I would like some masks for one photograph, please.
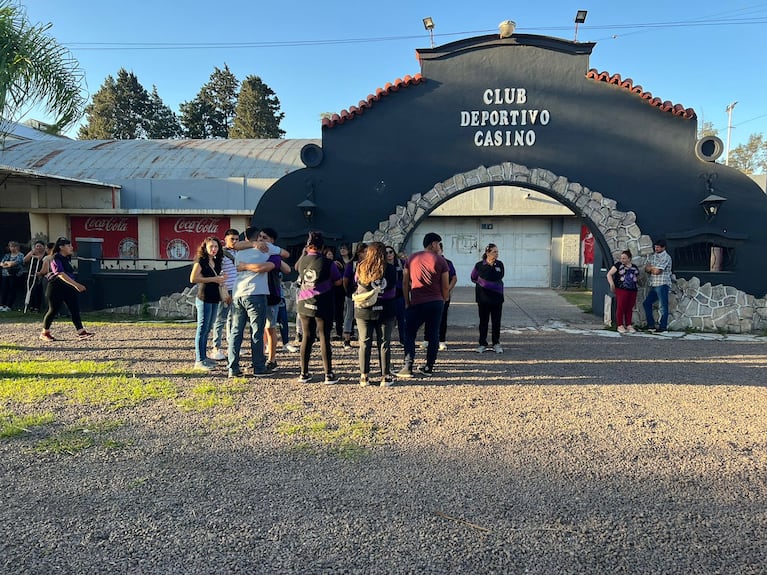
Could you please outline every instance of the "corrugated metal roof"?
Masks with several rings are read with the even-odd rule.
[[[313,143],[321,146],[321,139],[222,139],[218,140],[117,140],[45,141],[10,143],[0,154],[0,164],[41,173],[91,181],[107,181],[139,179],[235,178],[239,177],[273,179],[278,179],[287,174],[305,167],[300,158],[300,151],[306,144]]]

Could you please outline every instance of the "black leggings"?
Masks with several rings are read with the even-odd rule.
[[[77,289],[60,279],[55,279],[48,283],[46,290],[46,297],[48,304],[48,310],[44,318],[44,322],[43,326],[45,330],[49,330],[55,317],[59,311],[64,302],[70,310],[72,323],[79,332],[84,328],[81,320]]]
[[[319,337],[322,360],[325,374],[332,373],[332,359],[331,336],[332,318],[313,317],[301,315],[299,317],[302,324],[303,332],[300,351],[301,361],[301,374],[309,373],[308,369],[312,346],[315,340]]]

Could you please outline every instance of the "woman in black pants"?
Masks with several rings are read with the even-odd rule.
[[[476,264],[471,274],[471,281],[475,283],[475,295],[478,306],[479,320],[479,346],[475,349],[479,353],[491,350],[498,354],[503,352],[500,342],[500,329],[502,309],[504,300],[503,287],[503,278],[505,273],[504,264],[498,259],[498,247],[491,242],[486,248],[481,261]],[[488,346],[487,335],[489,322],[492,321],[492,347]]]
[[[70,241],[66,238],[59,238],[56,242],[53,249],[53,257],[50,263],[50,270],[47,276],[48,282],[46,289],[46,297],[48,304],[48,310],[44,318],[43,330],[39,338],[44,341],[56,341],[49,329],[62,304],[65,302],[70,311],[71,317],[79,339],[87,339],[93,337],[93,333],[86,331],[81,321],[78,294],[85,291],[86,287],[74,279],[74,270],[70,262],[73,249]]]

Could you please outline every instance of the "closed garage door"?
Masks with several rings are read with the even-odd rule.
[[[480,259],[487,243],[495,243],[499,248],[499,258],[506,267],[505,287],[550,288],[551,224],[548,218],[518,218],[514,217],[490,218],[430,217],[417,228],[412,237],[408,253],[422,249],[422,240],[426,233],[434,231],[442,236],[445,249],[445,256],[453,262],[456,268],[459,286],[471,286],[470,274],[476,262]]]

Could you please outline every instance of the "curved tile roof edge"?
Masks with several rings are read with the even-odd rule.
[[[368,95],[367,99],[359,102],[358,106],[352,106],[347,110],[343,110],[338,114],[334,114],[329,118],[323,118],[322,123],[322,129],[328,129],[344,123],[353,119],[358,116],[363,114],[365,110],[372,107],[374,103],[378,101],[382,98],[400,90],[401,88],[405,88],[426,82],[426,78],[424,78],[420,72],[412,76],[408,75],[403,78],[398,78],[392,83],[388,83],[382,88],[378,88],[375,94]]]
[[[593,80],[615,85],[627,90],[632,93],[637,94],[649,104],[665,112],[669,112],[676,116],[682,117],[686,119],[694,119],[697,117],[695,111],[691,108],[686,108],[680,104],[674,104],[669,101],[663,101],[661,98],[653,97],[652,93],[646,91],[639,85],[634,85],[633,80],[629,78],[623,80],[619,74],[612,75],[607,72],[600,72],[595,69],[591,69],[587,72],[586,77]]]

